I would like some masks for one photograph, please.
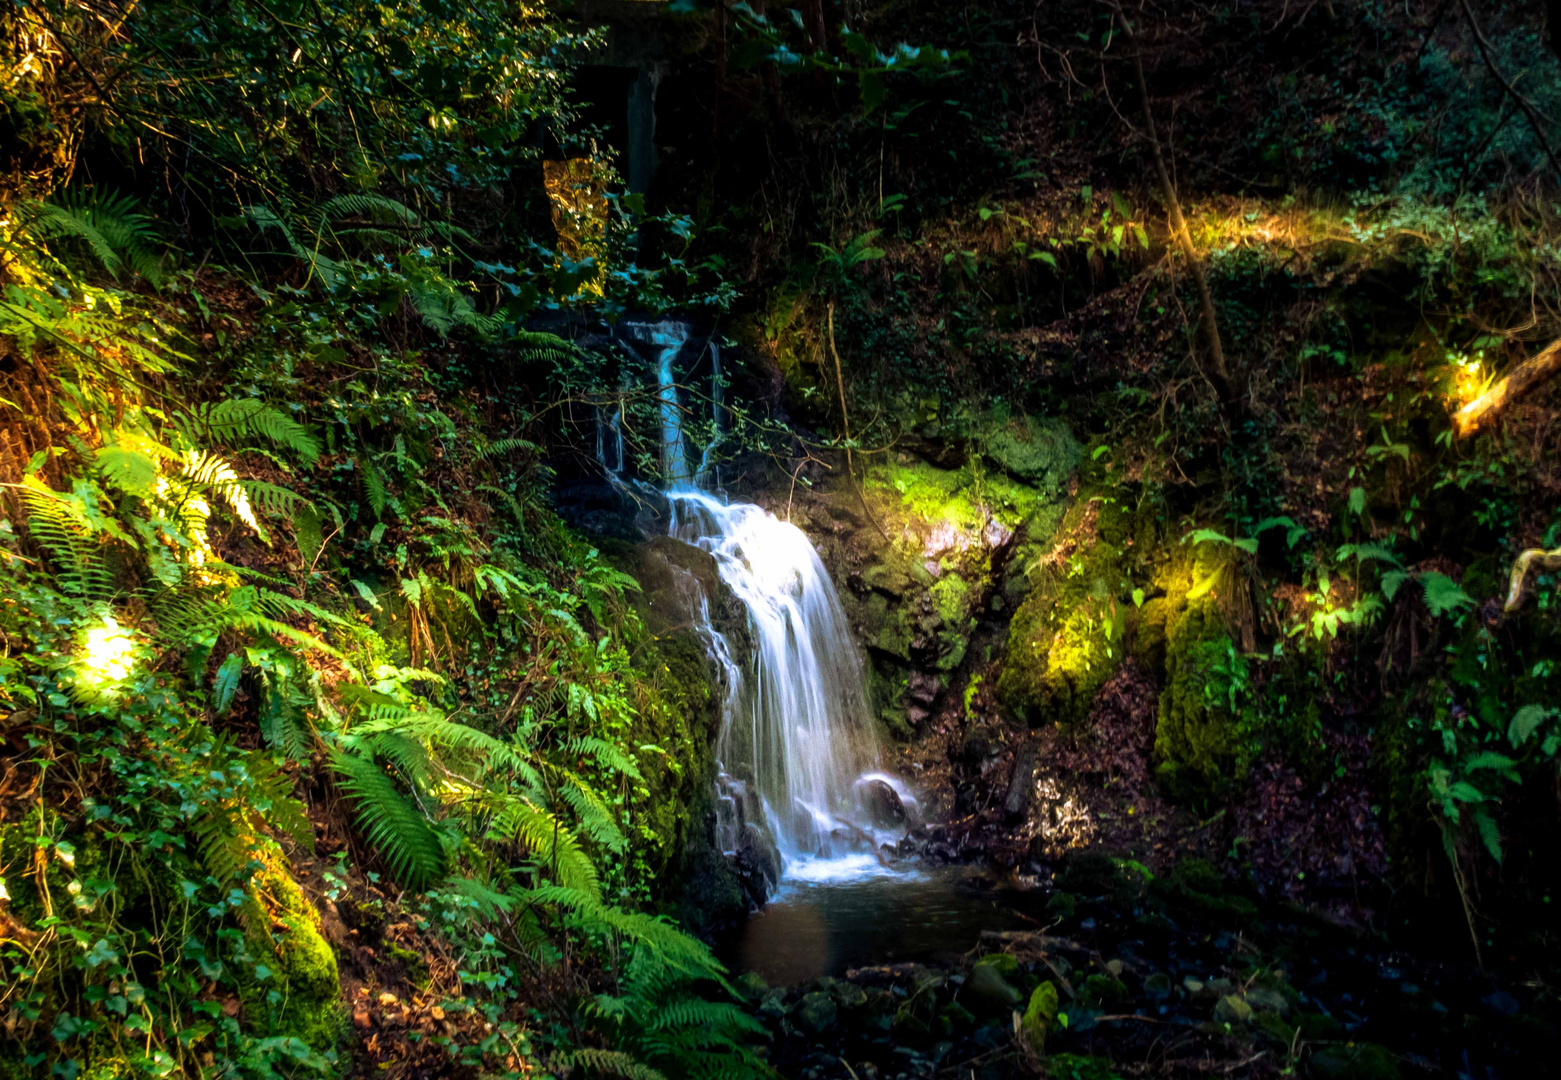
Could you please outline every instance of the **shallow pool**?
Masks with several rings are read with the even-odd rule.
[[[775,898],[746,922],[725,950],[727,963],[735,972],[755,971],[772,985],[786,985],[867,965],[913,962],[948,965],[977,945],[982,931],[1036,928],[1040,923],[1022,913],[1034,904],[1034,896],[996,885],[988,875],[974,868],[954,867],[896,872],[883,868],[843,878],[830,866],[791,866]]]

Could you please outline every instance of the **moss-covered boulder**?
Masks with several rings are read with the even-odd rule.
[[[997,691],[1000,702],[1013,714],[1035,725],[1047,721],[1074,721],[1085,715],[1092,700],[1123,659],[1131,612],[1134,567],[1153,539],[1152,517],[1126,508],[1110,488],[1100,487],[1081,495],[1065,517],[1048,551],[1027,567],[1030,590],[1011,620]]]
[[[252,917],[245,933],[257,962],[250,977],[241,978],[240,989],[249,1020],[262,1023],[269,1036],[298,1038],[317,1050],[329,1049],[340,1036],[345,1022],[336,954],[322,934],[319,913],[284,867],[268,864],[251,879],[250,890],[264,908],[269,927]]]

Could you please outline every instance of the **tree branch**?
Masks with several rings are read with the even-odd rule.
[[[1525,361],[1473,401],[1465,405],[1454,414],[1454,425],[1460,437],[1472,434],[1485,422],[1513,401],[1561,371],[1561,339],[1558,339],[1533,357]]]

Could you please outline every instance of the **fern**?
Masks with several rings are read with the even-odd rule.
[[[320,456],[321,445],[307,427],[294,419],[281,409],[256,399],[229,399],[203,407],[196,411],[194,419],[212,440],[232,446],[245,439],[265,438],[279,448],[295,455],[307,467],[312,467]]]
[[[108,566],[82,494],[76,492],[74,498],[51,490],[33,477],[27,477],[19,489],[28,510],[28,534],[55,567],[57,579],[65,593],[84,599],[106,601],[113,597],[116,591],[113,575]]]
[[[600,887],[596,869],[569,828],[558,817],[539,808],[522,796],[506,794],[497,798],[497,810],[488,829],[489,839],[518,841],[528,848],[541,867],[547,869],[561,886],[573,893],[590,898],[591,902],[600,904]]]
[[[577,736],[566,741],[562,747],[564,753],[571,756],[589,758],[605,769],[615,771],[637,780],[642,778],[637,762],[617,746],[596,736]]]
[[[446,860],[441,840],[423,814],[412,805],[380,767],[368,759],[332,749],[329,754],[330,765],[339,778],[341,788],[355,799],[359,824],[370,842],[386,861],[395,877],[408,888],[421,889],[444,875]]]
[[[573,773],[564,772],[559,794],[562,799],[574,812],[582,830],[595,841],[612,852],[620,853],[628,846],[622,833],[607,807],[593,789]]]
[[[584,1069],[599,1075],[621,1077],[625,1080],[667,1080],[664,1074],[639,1062],[631,1055],[625,1052],[592,1048],[579,1048],[557,1055],[557,1062],[565,1069]]]
[[[64,194],[60,203],[43,202],[22,210],[22,225],[34,238],[44,241],[72,239],[82,242],[107,272],[117,280],[127,268],[160,288],[162,281],[162,262],[153,252],[160,239],[151,218],[139,212],[134,196],[94,191],[78,191]]]

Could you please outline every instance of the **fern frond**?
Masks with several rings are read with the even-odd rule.
[[[134,196],[94,191],[76,191],[65,194],[59,203],[40,203],[24,214],[24,225],[35,237],[45,240],[72,238],[83,242],[103,268],[116,280],[127,267],[157,286],[162,284],[161,262],[152,251],[160,239],[152,219],[137,210]]]
[[[637,762],[619,747],[596,736],[585,735],[569,739],[563,745],[562,750],[567,755],[589,758],[605,769],[618,772],[634,779],[642,779]]]
[[[562,774],[564,782],[559,789],[559,796],[574,810],[582,832],[612,852],[622,852],[627,846],[624,836],[600,796],[575,774],[566,771]]]
[[[640,1062],[627,1052],[594,1048],[578,1048],[557,1055],[559,1064],[569,1069],[585,1069],[598,1075],[621,1077],[625,1080],[666,1080],[665,1074]]]
[[[277,407],[256,399],[229,399],[197,409],[196,418],[214,440],[231,446],[245,439],[263,437],[281,449],[293,453],[307,467],[312,467],[321,452],[320,444],[308,428]]]
[[[376,850],[384,857],[396,878],[409,888],[422,889],[443,875],[446,861],[442,842],[422,813],[413,806],[378,765],[368,759],[332,749],[329,763],[338,776],[340,787],[355,799],[359,824]]]
[[[530,850],[537,862],[549,870],[560,885],[571,892],[589,897],[594,904],[600,904],[599,882],[595,866],[580,847],[577,839],[558,817],[539,808],[523,797],[509,795],[501,797],[498,812],[487,830],[490,838],[516,840]]]

